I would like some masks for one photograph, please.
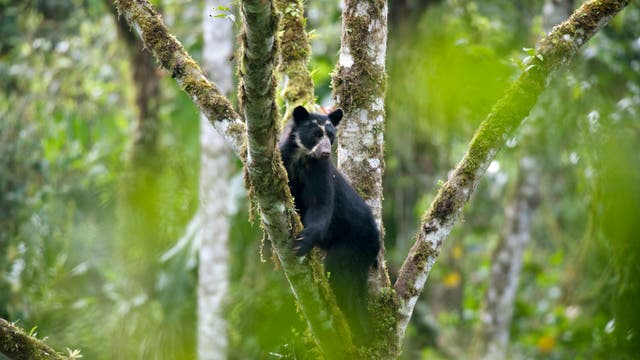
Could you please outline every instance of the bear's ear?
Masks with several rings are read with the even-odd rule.
[[[304,106],[298,106],[294,109],[293,114],[293,118],[295,123],[298,124],[303,121],[309,117],[309,113]]]
[[[337,126],[343,116],[343,112],[342,109],[339,108],[328,114],[328,116],[331,122],[334,126]]]

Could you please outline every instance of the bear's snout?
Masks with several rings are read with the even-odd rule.
[[[325,135],[321,140],[314,148],[313,154],[316,158],[323,159],[329,158],[331,154],[331,145],[330,140]]]

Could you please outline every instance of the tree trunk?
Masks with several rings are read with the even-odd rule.
[[[388,8],[386,0],[346,0],[342,16],[342,34],[339,58],[333,77],[334,98],[337,106],[343,109],[344,115],[338,134],[338,167],[370,207],[378,225],[382,247],[378,257],[378,267],[374,284],[379,292],[382,288],[391,286],[386,266],[384,255],[384,229],[382,223],[382,179],[384,171],[384,131],[386,79],[387,17]]]
[[[281,81],[282,93],[286,109],[284,120],[288,120],[290,111],[297,105],[312,105],[314,101],[314,87],[308,67],[308,62],[311,52],[308,36],[305,28],[306,20],[304,16],[304,2],[300,0],[276,0],[275,2],[281,17],[279,25],[280,54],[278,64],[278,70],[282,77]]]
[[[134,265],[131,275],[138,281],[147,282],[138,278],[143,276],[144,270],[137,266],[139,257],[144,256],[145,250],[132,251],[128,243],[132,238],[143,244],[151,244],[157,241],[160,234],[157,224],[159,213],[158,205],[154,199],[157,188],[155,171],[158,167],[156,156],[156,148],[159,129],[158,108],[160,97],[160,79],[156,62],[152,54],[139,39],[132,34],[126,20],[120,16],[109,0],[104,0],[112,14],[119,36],[128,56],[135,93],[135,100],[137,116],[132,120],[133,127],[124,171],[120,184],[118,198],[118,238],[116,243],[118,252],[122,255],[121,260]]]
[[[198,358],[204,360],[227,359],[228,338],[227,323],[224,314],[224,301],[228,293],[229,281],[229,255],[228,240],[230,227],[229,200],[228,186],[230,175],[233,169],[230,151],[223,136],[214,130],[206,116],[201,114],[200,125],[201,163],[199,192],[200,204],[196,217],[201,228],[197,233],[199,237],[198,296]],[[211,13],[216,7],[226,5],[226,2],[219,0],[205,0],[203,15],[203,68],[219,86],[221,92],[226,95],[233,90],[232,68],[230,60],[233,54],[233,23],[228,19],[210,17]]]
[[[142,166],[149,166],[156,151],[159,128],[158,113],[158,108],[160,97],[160,78],[158,74],[158,67],[152,53],[144,47],[142,42],[134,36],[124,18],[120,17],[110,0],[106,0],[105,3],[112,13],[119,35],[126,47],[129,58],[136,95],[137,116],[134,127],[133,138],[129,152],[129,167],[134,170]]]
[[[507,353],[509,340],[509,334],[522,264],[524,251],[531,237],[531,226],[536,209],[539,203],[540,189],[540,182],[542,174],[541,161],[536,155],[538,148],[545,146],[539,142],[544,139],[533,123],[521,130],[523,134],[522,147],[525,153],[518,163],[518,178],[513,196],[505,211],[505,224],[504,233],[494,251],[489,285],[486,295],[484,308],[481,317],[482,322],[479,332],[477,353],[485,359],[504,359]],[[573,0],[546,0],[543,9],[543,26],[545,32],[550,32],[553,27],[569,17],[573,6]]]
[[[490,283],[486,294],[485,305],[481,315],[480,341],[478,353],[485,359],[505,359],[509,337],[509,332],[518,284],[522,266],[523,254],[531,236],[532,219],[539,202],[539,186],[541,175],[541,169],[539,161],[535,157],[525,156],[519,161],[518,172],[518,180],[515,186],[515,190],[510,202],[505,209],[505,222],[504,233],[494,251],[490,276]]]

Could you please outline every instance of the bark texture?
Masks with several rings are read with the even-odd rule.
[[[300,0],[276,0],[276,6],[281,15],[279,27],[280,48],[278,70],[282,76],[282,96],[286,106],[285,120],[289,118],[289,110],[298,105],[312,105],[314,101],[314,87],[308,67],[308,62],[311,52],[308,36],[305,28],[306,22],[304,15],[304,2]]]
[[[0,318],[0,355],[4,355],[13,360],[65,360],[68,358],[61,355],[44,342],[26,333],[21,329],[3,319]]]
[[[339,312],[318,261],[313,257],[307,257],[302,262],[293,254],[292,245],[296,236],[302,229],[302,225],[294,209],[286,174],[277,149],[278,129],[278,113],[275,101],[276,80],[274,74],[276,58],[276,39],[277,19],[272,2],[263,0],[244,0],[241,5],[241,12],[244,25],[244,32],[241,36],[242,45],[240,70],[241,82],[239,88],[239,97],[244,116],[247,121],[248,138],[245,164],[250,187],[249,191],[258,204],[264,229],[270,240],[304,315],[307,320],[319,348],[327,358],[342,358],[353,352],[349,332],[343,316]]]
[[[489,164],[499,150],[527,115],[546,85],[549,75],[563,64],[567,63],[582,45],[587,41],[615,15],[627,5],[630,1],[595,0],[583,4],[569,19],[558,26],[546,37],[537,44],[536,50],[539,57],[533,57],[525,70],[495,105],[485,121],[481,124],[470,144],[467,152],[438,193],[422,220],[419,232],[394,286],[400,301],[398,316],[400,320],[397,336],[398,343],[402,338],[416,302],[423,289],[428,275],[436,260],[443,242],[448,236],[464,205],[469,199]]]
[[[238,156],[246,138],[246,127],[241,118],[235,111],[228,99],[223,96],[217,86],[208,80],[198,65],[189,55],[177,39],[169,33],[160,16],[147,0],[116,0],[115,4],[119,11],[120,15],[125,17],[130,26],[138,32],[146,47],[151,50],[164,69],[170,72],[172,76],[211,122],[215,129],[223,134],[228,144]]]
[[[386,0],[346,0],[342,16],[342,37],[338,63],[333,76],[334,97],[337,106],[343,108],[344,114],[338,133],[338,167],[371,208],[379,228],[382,240],[384,236],[382,221],[382,178],[384,170],[384,103],[386,87],[386,74],[385,69],[387,37],[387,12],[388,8]],[[385,264],[383,247],[378,258],[379,265],[376,284],[378,288],[391,286]]]
[[[531,238],[531,230],[533,217],[539,202],[539,187],[541,175],[541,166],[535,157],[525,156],[519,160],[518,172],[519,176],[512,199],[505,209],[505,224],[504,232],[494,252],[490,275],[490,282],[485,301],[485,305],[481,317],[482,322],[480,335],[481,347],[479,353],[485,360],[494,359],[499,360],[505,358],[509,337],[509,332],[522,265],[524,251]]]
[[[230,152],[222,135],[214,130],[206,116],[200,114],[200,134],[201,156],[199,192],[200,205],[196,217],[200,218],[198,223],[201,227],[198,233],[199,253],[198,278],[198,358],[202,360],[227,359],[228,338],[226,319],[224,315],[224,301],[228,293],[229,283],[229,265],[230,257],[228,243],[230,227],[229,200],[228,183],[233,166]],[[203,67],[224,95],[229,94],[233,89],[232,66],[230,60],[233,54],[233,24],[229,19],[213,18],[209,14],[218,6],[225,6],[226,2],[219,0],[205,0],[203,15]]]

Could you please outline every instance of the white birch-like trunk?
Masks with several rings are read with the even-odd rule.
[[[535,157],[524,156],[519,163],[518,173],[520,178],[518,182],[512,199],[505,209],[505,215],[506,223],[503,235],[494,252],[490,275],[490,281],[485,300],[485,306],[481,315],[481,353],[483,359],[504,359],[509,341],[509,332],[522,264],[524,251],[531,237],[531,226],[534,213],[539,201],[539,186],[541,175],[541,166]]]
[[[223,308],[229,285],[229,255],[228,240],[230,227],[229,200],[229,176],[232,170],[231,153],[222,135],[213,129],[208,119],[201,113],[200,118],[201,165],[199,190],[200,206],[197,216],[202,229],[197,234],[199,238],[198,299],[198,360],[215,360],[227,358],[228,339],[227,332],[227,322],[224,316]],[[203,69],[218,86],[223,94],[227,94],[233,89],[232,68],[229,59],[233,53],[233,35],[232,22],[228,19],[210,17],[216,7],[229,5],[222,0],[206,0],[203,13]]]
[[[388,5],[386,0],[345,0],[342,16],[342,36],[338,62],[333,79],[334,97],[337,106],[343,108],[345,114],[338,131],[337,161],[338,167],[351,183],[371,209],[381,234],[382,248],[378,256],[379,266],[375,274],[373,283],[378,290],[390,284],[384,256],[384,229],[382,223],[382,179],[384,171],[384,134],[386,74],[387,22]]]

